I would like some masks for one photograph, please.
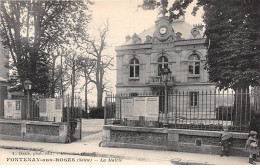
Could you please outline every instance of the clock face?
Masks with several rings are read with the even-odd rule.
[[[159,31],[161,35],[162,33],[162,35],[166,34],[167,30],[167,28],[165,27],[161,27]]]

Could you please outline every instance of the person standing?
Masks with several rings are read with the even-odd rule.
[[[259,145],[260,141],[260,136],[259,138],[260,134],[260,113],[258,112],[257,111],[254,115],[253,119],[250,121],[249,129],[249,133],[251,131],[256,131],[257,134],[256,139]],[[258,162],[260,161],[259,157],[259,153],[258,155],[254,155],[254,160],[257,162]],[[258,158],[255,158],[256,157],[258,156]]]
[[[230,151],[230,147],[233,139],[232,135],[228,130],[228,126],[224,126],[226,127],[223,127],[223,131],[220,136],[220,140],[219,140],[222,147],[222,151],[220,155],[221,157],[224,156],[224,155],[229,157]]]
[[[255,131],[250,131],[248,140],[246,141],[245,150],[246,151],[249,153],[249,163],[255,165],[256,163],[255,164],[256,158],[256,156],[259,155],[259,151],[258,140],[256,139],[257,135],[257,132]]]

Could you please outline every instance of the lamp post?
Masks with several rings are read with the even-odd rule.
[[[24,88],[27,92],[27,98],[28,98],[27,103],[28,109],[27,107],[26,115],[26,119],[30,119],[30,91],[32,87],[32,82],[28,79],[27,78],[24,82]]]
[[[171,78],[171,72],[169,68],[168,67],[164,67],[161,71],[161,81],[164,82],[165,86],[165,106],[164,111],[166,118],[166,122],[168,125],[168,98],[167,87],[167,83],[170,82]]]
[[[256,76],[257,82],[258,80],[259,86],[257,87],[256,88],[257,98],[258,102],[260,101],[260,76]],[[260,103],[258,103],[257,103],[257,108],[256,113],[260,114]]]

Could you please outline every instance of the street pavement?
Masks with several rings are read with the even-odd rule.
[[[142,149],[118,148],[99,147],[102,139],[102,120],[84,120],[83,123],[89,123],[83,126],[83,134],[86,136],[83,136],[82,140],[68,144],[50,143],[34,142],[16,141],[0,140],[0,148],[14,150],[19,150],[36,151],[52,153],[66,155],[74,155],[90,157],[105,158],[119,158],[127,161],[118,163],[116,162],[113,164],[148,164],[169,165],[173,164],[182,165],[242,165],[249,165],[248,161],[248,157],[239,157],[235,156],[225,157],[221,157],[218,155],[192,153],[169,151],[146,150]],[[95,126],[87,125],[93,123]],[[260,163],[256,163],[259,165]]]
[[[64,154],[40,151],[36,151],[12,149],[1,149],[0,147],[0,168],[2,164],[3,165],[136,165],[134,164],[141,165],[154,165],[163,164],[161,163],[148,161],[136,160],[135,161],[127,159],[111,157],[108,158],[104,157],[78,155]],[[165,163],[166,165],[169,163]]]

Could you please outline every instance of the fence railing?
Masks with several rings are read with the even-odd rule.
[[[260,94],[254,90],[246,91],[215,91],[197,91],[175,92],[170,92],[165,96],[164,92],[125,94],[108,95],[105,99],[105,124],[132,126],[162,127],[191,129],[220,130],[226,125],[229,126],[231,131],[247,132],[249,124],[252,119],[259,108]]]
[[[162,77],[151,77],[150,80],[150,84],[161,84],[162,83],[161,78]],[[167,82],[171,83],[174,83],[175,81],[174,77],[172,77],[171,76],[170,81]]]
[[[59,123],[66,122],[68,126],[68,130],[67,135],[68,137],[67,142],[70,142],[81,139],[82,121],[82,100],[78,97],[71,98],[71,96],[67,95],[63,99],[59,98],[53,99],[40,99],[34,97],[28,100],[27,98],[10,99],[5,100],[4,116],[0,116],[1,119],[16,120],[28,120],[32,121],[53,122]]]
[[[39,121],[54,122],[58,122],[54,120],[46,120],[46,117],[41,116],[40,113],[42,112],[47,113],[52,112],[47,109],[51,110],[47,106],[53,106],[53,104],[44,103],[46,104],[44,104],[46,107],[42,107],[45,108],[40,111],[40,100],[42,99],[36,98],[31,98],[28,104],[28,99],[26,98],[20,98],[18,99],[9,99],[13,101],[11,101],[7,103],[5,103],[4,113],[13,113],[9,117],[5,115],[6,116],[0,116],[0,118],[4,119],[19,120],[23,119],[24,120]],[[75,97],[73,103],[74,101],[74,106],[71,105],[72,101],[70,96],[66,95],[62,100],[61,102],[55,103],[53,111],[53,115],[55,114],[56,110],[62,111],[61,117],[63,118],[59,121],[62,122],[66,122],[68,118],[67,114],[71,115],[68,117],[71,119],[80,119],[82,116],[82,101],[79,97]],[[15,117],[14,113],[20,114],[19,115]],[[57,97],[55,98],[62,99],[58,97]]]

